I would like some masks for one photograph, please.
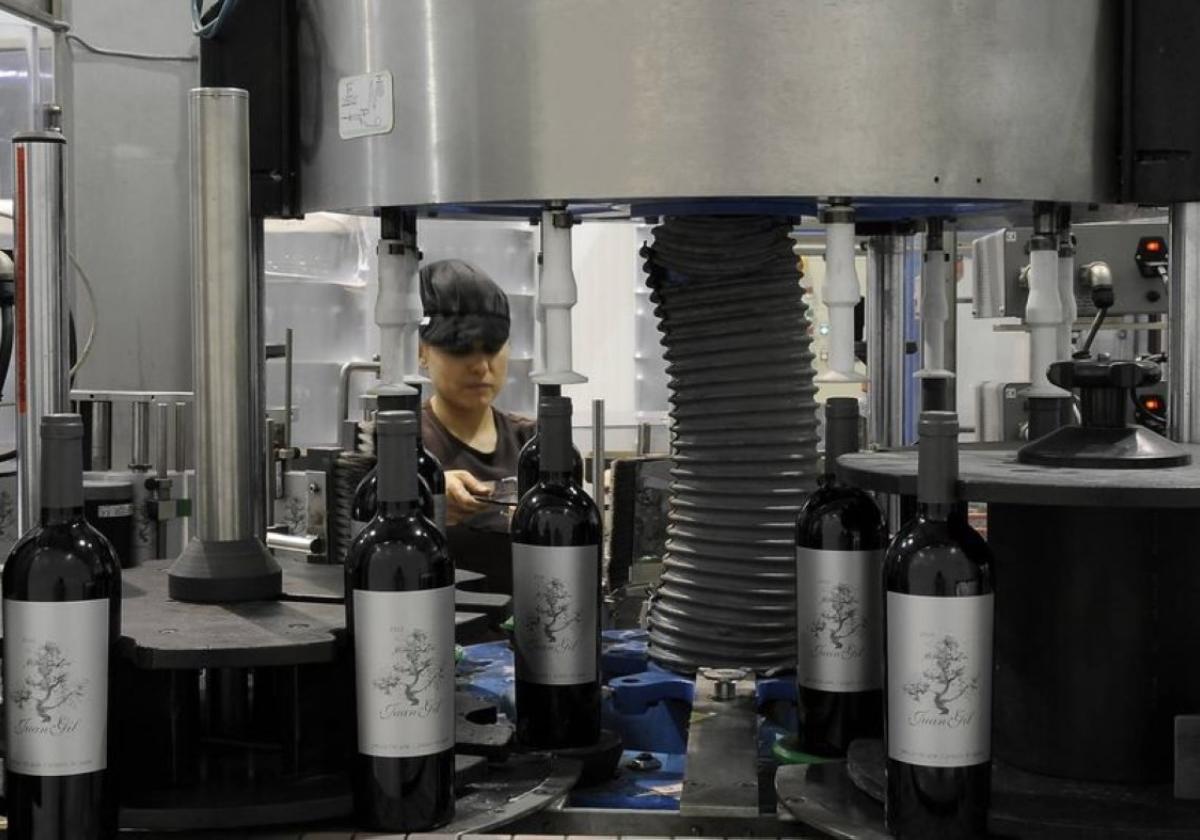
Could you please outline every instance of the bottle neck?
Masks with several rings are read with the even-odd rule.
[[[82,439],[50,439],[43,442],[42,453],[40,499],[40,520],[43,525],[66,522],[80,518],[83,514],[84,502],[83,498]]]
[[[419,435],[384,435],[379,438],[379,449],[377,467],[378,484],[377,495],[380,513],[392,511],[401,513],[419,505],[419,491],[417,465],[417,450],[421,445]]]
[[[419,501],[414,499],[405,501],[386,501],[380,500],[378,504],[377,513],[385,518],[401,518],[409,516],[419,512],[421,508]]]
[[[858,416],[848,417],[838,417],[827,418],[825,433],[825,445],[824,478],[827,485],[837,484],[836,472],[837,460],[841,455],[855,452],[859,450],[858,429]]]
[[[959,507],[957,503],[940,502],[928,502],[918,501],[918,514],[927,520],[939,522],[947,522],[954,517],[957,512]]]
[[[539,479],[550,481],[569,481],[572,474],[573,449],[571,438],[570,417],[563,415],[540,416],[538,420],[539,450]]]
[[[918,477],[917,500],[922,509],[934,510],[953,509],[958,502],[957,487],[959,472],[959,463],[957,441],[955,437],[944,435],[922,436],[919,442],[918,459]]]

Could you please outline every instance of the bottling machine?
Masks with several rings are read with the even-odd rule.
[[[106,473],[113,401],[135,403],[136,463],[120,477],[96,475],[95,504],[128,498],[137,567],[127,569],[121,670],[122,826],[154,833],[186,830],[200,836],[350,836],[351,808],[345,768],[347,686],[340,564],[348,539],[348,495],[374,462],[369,421],[350,420],[342,391],[340,440],[300,447],[292,437],[291,341],[267,348],[263,339],[263,221],[329,210],[378,217],[379,361],[364,366],[386,384],[414,377],[420,218],[535,221],[541,243],[535,383],[577,384],[571,353],[573,306],[572,229],[618,217],[655,225],[641,255],[668,365],[671,431],[665,547],[642,627],[604,631],[605,738],[597,748],[568,754],[521,753],[511,742],[511,652],[491,638],[509,603],[459,573],[458,817],[437,835],[882,837],[880,744],[858,741],[846,761],[819,763],[793,749],[795,648],[794,517],[818,474],[818,384],[865,382],[870,451],[840,460],[844,477],[885,495],[893,527],[916,485],[912,427],[917,408],[956,405],[956,268],[962,251],[974,253],[977,316],[1017,316],[1032,338],[1028,382],[1013,383],[1006,443],[963,451],[962,498],[987,504],[987,536],[997,556],[994,830],[1018,837],[1200,837],[1197,739],[1200,579],[1189,563],[1200,493],[1200,95],[1200,10],[1186,0],[831,0],[607,0],[361,0],[223,0],[207,12],[221,30],[200,44],[200,87],[189,94],[193,390],[182,394],[69,391],[62,133],[54,128],[13,137],[19,340],[19,519],[36,510],[37,426],[41,415],[87,402],[94,470]],[[805,218],[825,223],[830,366],[817,383],[794,233]],[[1105,318],[1131,315],[1166,336],[1127,361],[1087,353]],[[1130,398],[1165,373],[1165,438],[1126,423]],[[607,577],[613,615],[625,615],[638,575],[615,561]],[[269,417],[262,383],[270,358],[286,366],[285,410]],[[858,246],[866,247],[865,312],[855,336]],[[1044,443],[1065,429],[1073,443],[1018,451],[1015,436]],[[149,453],[150,404],[157,403],[158,453]],[[302,488],[278,525],[283,487]]]

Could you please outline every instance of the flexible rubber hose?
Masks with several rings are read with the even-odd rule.
[[[649,613],[650,655],[659,665],[686,672],[701,666],[746,666],[762,671],[795,663],[794,521],[799,508],[814,485],[817,470],[815,396],[808,320],[788,221],[772,217],[691,217],[672,219],[655,229],[654,244],[643,251],[668,365],[673,465],[663,577]]]

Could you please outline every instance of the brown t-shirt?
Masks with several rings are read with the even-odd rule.
[[[440,421],[426,401],[422,414],[422,437],[424,445],[439,461],[444,470],[466,470],[479,480],[487,482],[515,476],[519,453],[524,445],[537,432],[534,420],[492,408],[497,436],[496,449],[490,453],[481,452],[455,437]],[[483,511],[459,524],[446,528],[451,556],[457,567],[481,573],[488,577],[487,591],[512,594],[511,545],[507,512],[503,507],[495,506]]]

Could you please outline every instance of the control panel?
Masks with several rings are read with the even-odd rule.
[[[1114,304],[1109,311],[1110,316],[1142,314],[1167,314],[1167,270],[1168,250],[1167,227],[1166,223],[1097,223],[1072,226],[1076,244],[1075,267],[1075,293],[1079,318],[1088,318],[1095,314],[1085,266],[1099,262],[1107,265],[1112,276]],[[1023,317],[1028,295],[1027,269],[1029,261],[1026,249],[1031,233],[1030,228],[1009,228],[978,238],[973,245],[975,267],[974,312],[976,318]]]

